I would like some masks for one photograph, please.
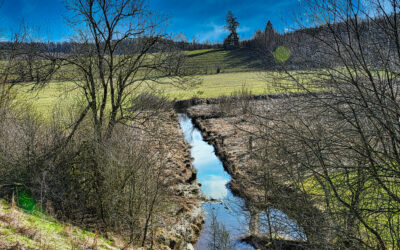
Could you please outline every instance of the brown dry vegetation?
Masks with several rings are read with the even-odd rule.
[[[139,246],[144,238],[145,246],[172,248],[177,247],[185,247],[187,243],[195,243],[203,221],[200,206],[200,190],[196,180],[196,175],[191,163],[189,146],[184,140],[175,112],[166,107],[163,111],[153,112],[148,106],[138,105],[140,109],[136,121],[128,126],[117,126],[115,131],[116,137],[100,147],[103,151],[101,155],[94,151],[96,144],[88,139],[91,132],[90,127],[82,125],[70,142],[69,146],[59,151],[57,149],[66,134],[54,127],[48,127],[48,123],[43,123],[33,117],[31,112],[20,112],[18,116],[12,111],[3,106],[2,113],[4,118],[1,124],[1,139],[0,148],[3,152],[0,159],[1,171],[2,193],[10,199],[13,192],[18,199],[18,192],[30,194],[35,204],[34,211],[42,209],[58,219],[96,231],[117,233],[126,245]],[[90,168],[97,157],[101,160],[96,171]],[[101,182],[91,182],[100,178]],[[52,155],[57,150],[57,156]]]

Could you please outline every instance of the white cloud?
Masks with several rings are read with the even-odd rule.
[[[208,180],[202,182],[202,189],[204,194],[208,197],[213,199],[217,199],[217,200],[225,198],[227,196],[228,192],[226,185],[229,181],[221,176],[210,175]]]
[[[201,167],[205,165],[213,163],[218,161],[218,158],[215,156],[213,147],[204,142],[198,142],[192,147],[191,152],[193,159],[194,157],[193,165],[200,168]]]
[[[225,29],[225,26],[223,25],[217,25],[213,23],[208,24],[210,25],[206,25],[212,29],[206,32],[203,32],[197,35],[197,37],[199,37],[201,42],[208,41],[206,40],[213,41],[218,41],[225,36],[226,36],[230,33]]]

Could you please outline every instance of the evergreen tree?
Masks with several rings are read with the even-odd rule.
[[[269,34],[274,33],[274,30],[271,22],[268,20],[265,30],[265,34]]]
[[[236,31],[240,24],[239,23],[237,20],[237,17],[234,16],[232,12],[233,11],[228,11],[227,18],[226,16],[226,21],[227,25],[225,27],[230,33],[226,39],[225,37],[224,43],[224,47],[228,49],[234,48],[238,48],[239,46],[239,37]]]

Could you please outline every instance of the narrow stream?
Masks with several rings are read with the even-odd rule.
[[[218,222],[223,224],[229,235],[233,245],[229,249],[235,249],[246,250],[255,249],[252,246],[239,241],[240,238],[248,235],[250,214],[245,208],[243,199],[233,195],[227,185],[231,179],[230,175],[224,170],[223,165],[219,158],[215,154],[214,147],[204,141],[200,131],[195,127],[187,114],[178,114],[179,121],[186,141],[191,145],[191,155],[194,159],[193,164],[197,172],[197,176],[203,195],[213,202],[203,202],[203,210],[205,213],[205,224],[204,224],[195,248],[199,250],[210,249],[209,244],[212,238],[213,231],[211,226],[213,221],[213,215]],[[278,210],[272,209],[270,210],[273,220],[274,227],[285,225],[289,230],[280,234],[293,239],[300,239],[306,237],[301,233],[297,233],[302,231],[295,222],[289,219],[285,214]],[[268,229],[262,221],[267,217],[262,213],[260,214],[259,233],[267,233]]]
[[[251,246],[236,240],[242,236],[244,236],[248,233],[249,213],[243,209],[244,205],[244,201],[240,198],[233,195],[227,185],[231,179],[230,175],[224,171],[222,163],[215,154],[213,147],[204,141],[200,131],[194,127],[190,118],[185,114],[178,114],[179,121],[186,140],[191,146],[191,154],[194,159],[193,164],[197,172],[197,177],[201,187],[202,192],[206,197],[216,202],[204,202],[203,207],[206,218],[199,238],[195,248],[200,250],[209,249],[208,245],[210,241],[212,231],[211,226],[213,214],[218,222],[223,224],[228,232],[235,246],[234,249],[255,249]]]

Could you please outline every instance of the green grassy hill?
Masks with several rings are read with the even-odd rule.
[[[201,84],[192,87],[184,88],[167,84],[152,86],[152,90],[156,89],[160,92],[165,94],[171,100],[178,100],[189,99],[194,97],[205,98],[224,96],[228,96],[245,88],[253,94],[270,94],[284,91],[289,92],[297,91],[295,87],[291,81],[282,78],[280,73],[275,71],[267,71],[262,68],[264,64],[257,52],[249,49],[227,50],[206,49],[206,50],[187,51],[188,59],[186,66],[195,69],[197,73],[196,78],[201,80]],[[36,108],[39,112],[45,115],[50,114],[52,109],[58,105],[63,106],[70,106],[70,104],[75,102],[79,94],[74,83],[66,81],[54,81],[43,88],[39,91],[31,91],[32,85],[19,86],[14,89],[17,94],[17,100],[23,103],[28,103],[28,106]],[[275,87],[282,85],[288,87],[281,89]],[[220,74],[216,74],[219,67]]]
[[[224,50],[210,49],[190,51],[187,54],[189,58],[188,62],[188,66],[197,69],[199,74],[216,74],[218,68],[220,71],[220,73],[241,72],[248,71],[261,71],[264,67],[264,63],[259,55],[257,51],[243,48],[244,49],[230,50]]]

